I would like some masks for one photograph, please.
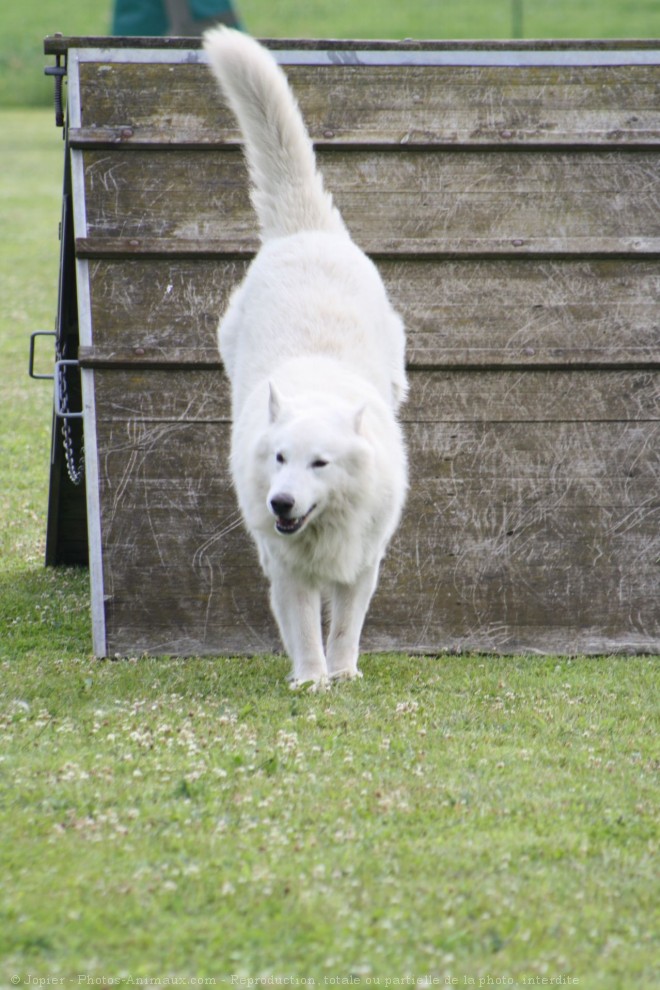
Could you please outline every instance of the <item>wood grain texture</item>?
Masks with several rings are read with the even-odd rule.
[[[406,319],[408,367],[498,364],[612,365],[660,363],[660,270],[656,262],[619,259],[608,261],[435,261],[381,260],[378,265],[393,303]],[[220,366],[215,339],[219,315],[225,310],[230,293],[246,273],[248,262],[234,260],[120,259],[95,261],[90,268],[92,314],[96,333],[93,353],[84,354],[83,363],[119,364],[200,362]]]
[[[624,145],[660,142],[660,86],[655,66],[514,67],[510,66],[367,66],[338,64],[325,66],[289,66],[287,71],[314,141],[320,144],[440,146],[542,145]],[[241,142],[234,120],[219,100],[215,85],[205,65],[146,65],[87,63],[80,67],[85,96],[81,129],[71,134],[72,145],[106,144],[187,146]]]
[[[509,260],[520,258],[528,260],[562,259],[577,255],[585,260],[660,257],[660,238],[654,235],[626,236],[601,236],[597,233],[586,235],[577,240],[567,240],[565,236],[497,237],[444,236],[440,239],[416,240],[412,238],[392,237],[379,240],[366,232],[359,245],[373,260],[389,260],[393,258],[439,261],[452,260],[489,260],[494,257]],[[76,239],[76,253],[79,258],[91,259],[156,258],[196,259],[200,260],[232,258],[236,260],[252,260],[260,244],[254,232],[234,239],[209,238],[203,241],[189,237],[117,237],[97,236]]]
[[[487,650],[529,649],[591,652],[653,645],[658,600],[646,576],[657,567],[660,506],[657,494],[660,425],[609,423],[485,423],[415,424],[408,427],[415,481],[400,530],[384,564],[364,639],[365,649],[397,648],[423,652],[466,647]],[[142,423],[130,419],[101,425],[105,590],[110,620],[110,652],[250,652],[273,648],[275,633],[266,604],[268,595],[249,539],[240,525],[226,469],[229,425],[204,422]]]
[[[471,421],[512,422],[539,421],[553,423],[569,421],[660,421],[660,373],[651,371],[574,371],[570,369],[543,371],[501,369],[497,371],[418,371],[411,375],[408,401],[401,411],[401,421],[410,423],[433,422],[449,423]],[[109,370],[96,372],[96,393],[105,419],[124,420],[133,423],[174,423],[183,421],[228,422],[231,414],[229,385],[220,369],[178,370],[136,369],[124,372]]]
[[[651,648],[657,628],[657,587],[647,579],[658,571],[660,509],[660,432],[657,377],[567,373],[533,376],[428,375],[412,374],[412,400],[405,413],[414,482],[402,526],[385,564],[365,635],[365,649],[451,649],[581,651]],[[97,398],[105,412],[100,430],[105,579],[112,652],[251,652],[274,648],[276,638],[254,552],[238,516],[227,470],[229,424],[226,389],[218,372],[133,373],[97,372]]]
[[[497,245],[541,237],[559,241],[565,251],[579,253],[582,240],[600,239],[618,240],[624,253],[626,239],[660,239],[660,207],[657,196],[657,157],[647,152],[560,152],[550,155],[537,152],[416,152],[408,154],[358,151],[326,151],[320,155],[320,166],[351,231],[360,246],[377,240],[384,250],[396,252],[399,242],[441,249],[443,244],[461,238],[467,231],[487,249],[490,241]],[[244,164],[238,151],[131,151],[120,148],[84,152],[88,236],[99,238],[179,238],[198,241],[226,239],[254,243],[255,221],[249,202]]]

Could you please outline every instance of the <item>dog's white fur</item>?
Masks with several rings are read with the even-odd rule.
[[[243,282],[234,293],[219,328],[219,350],[231,383],[233,420],[231,470],[240,508],[271,586],[271,605],[293,667],[293,684],[324,684],[328,678],[358,677],[359,640],[368,605],[376,585],[379,565],[402,512],[407,482],[406,454],[396,412],[406,393],[403,324],[389,303],[377,269],[352,241],[317,171],[313,147],[285,76],[269,52],[248,36],[220,27],[205,33],[204,46],[213,72],[241,127],[252,185],[252,200],[260,222],[262,245]],[[322,644],[322,604],[330,608],[326,652]]]

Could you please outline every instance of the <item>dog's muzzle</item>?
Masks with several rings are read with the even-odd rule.
[[[298,516],[292,515],[295,504],[295,499],[287,493],[282,493],[274,496],[270,500],[270,508],[275,517],[275,527],[278,532],[284,535],[291,535],[300,531],[303,527],[316,507],[314,504],[304,515]]]

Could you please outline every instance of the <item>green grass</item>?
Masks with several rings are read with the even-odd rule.
[[[654,716],[657,703],[653,660],[418,659],[390,656],[364,659],[365,680],[325,695],[292,695],[283,683],[284,661],[268,659],[105,663],[73,658],[3,664],[1,787],[4,893],[0,898],[0,943],[5,983],[12,974],[211,978],[293,976],[299,979],[423,977],[516,980],[563,975],[584,988],[652,987],[657,922]]]
[[[394,656],[364,658],[364,680],[321,695],[291,695],[283,681],[287,663],[281,658],[95,661],[91,655],[86,572],[43,569],[51,400],[49,383],[29,382],[25,369],[29,331],[52,326],[55,306],[62,143],[49,111],[0,112],[4,145],[0,253],[0,466],[0,876],[0,987],[62,978],[70,985],[163,985],[175,978],[241,986],[240,980],[316,980],[318,985],[396,986],[425,978],[444,986],[533,985],[559,977],[582,990],[648,990],[657,985],[657,810],[658,658],[557,659],[472,657],[424,659]]]
[[[74,641],[87,650],[89,627],[86,574],[78,572],[48,572],[42,567],[49,467],[52,391],[50,383],[31,381],[27,375],[28,339],[33,330],[52,330],[54,325],[59,259],[58,226],[60,214],[63,144],[49,111],[1,111],[0,124],[3,135],[3,181],[0,185],[0,227],[5,235],[0,241],[0,365],[4,371],[0,380],[0,652],[0,656],[13,658],[34,652],[62,649]],[[45,338],[40,343],[40,371],[52,371],[52,347]]]
[[[248,30],[257,37],[454,38],[507,38],[513,35],[512,0],[325,0],[235,0]],[[112,17],[112,3],[107,0],[91,3],[87,0],[25,0],[21,4],[4,3],[0,12],[0,107],[46,105],[52,100],[52,81],[43,77],[44,60],[42,43],[44,36],[58,32],[71,36],[109,34]],[[660,38],[660,5],[654,0],[542,0],[523,0],[523,35],[529,38],[617,38]]]
[[[510,38],[513,34],[512,0],[409,0],[405,2],[376,0],[313,0],[307,3],[291,0],[270,3],[263,0],[238,0],[238,6],[250,31],[258,36],[286,37],[425,38]],[[660,11],[655,0],[554,0],[523,0],[523,35],[529,38],[660,37]]]

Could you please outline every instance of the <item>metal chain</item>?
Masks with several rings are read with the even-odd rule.
[[[79,457],[76,462],[76,456],[71,424],[69,420],[65,415],[62,419],[61,433],[63,441],[67,471],[69,477],[74,486],[78,486],[83,482],[85,471],[85,460],[84,437],[81,440]],[[57,384],[59,391],[61,408],[64,413],[69,412],[69,398],[66,374],[66,366],[59,365],[59,380]],[[61,348],[58,341],[56,349],[57,353],[57,360],[62,360]]]

